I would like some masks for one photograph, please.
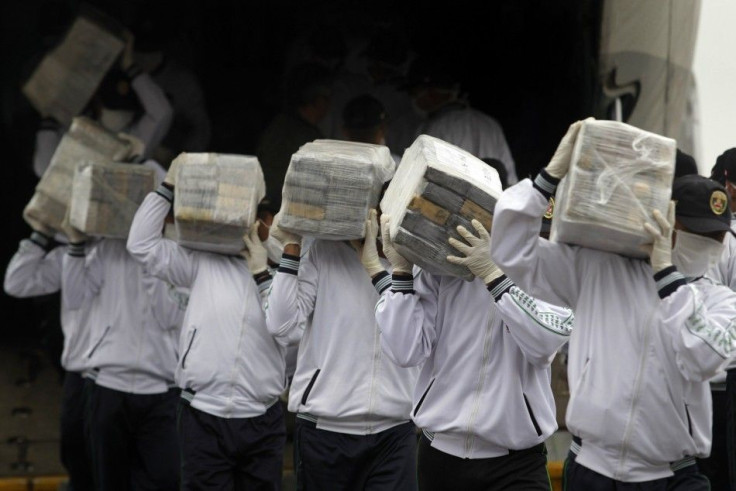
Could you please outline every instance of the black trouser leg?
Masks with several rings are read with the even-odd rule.
[[[94,385],[89,392],[89,410],[87,426],[93,466],[93,472],[96,491],[130,491],[130,458],[131,443],[125,411],[125,394],[121,392]]]
[[[94,489],[92,473],[92,466],[89,456],[84,431],[84,423],[86,399],[85,381],[79,373],[73,372],[66,372],[64,377],[63,394],[61,409],[60,446],[60,454],[61,460],[69,475],[69,491],[90,491]]]
[[[714,491],[729,490],[728,478],[729,479],[728,465],[727,434],[727,391],[711,391],[712,396],[713,410],[712,443],[710,456],[705,459],[698,459],[698,466],[703,474],[707,476]]]

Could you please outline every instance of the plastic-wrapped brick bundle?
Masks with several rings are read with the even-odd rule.
[[[87,235],[114,238],[126,238],[136,212],[146,195],[154,189],[155,178],[153,170],[139,165],[127,164],[83,163],[77,167],[74,178],[70,208],[70,224]]]
[[[125,161],[132,150],[131,142],[120,137],[93,121],[85,117],[77,117],[58,145],[47,169],[36,187],[35,193],[24,211],[24,217],[30,217],[58,231],[65,216],[70,199],[75,170],[78,164],[83,162],[110,163],[114,161]]]
[[[279,226],[289,231],[314,238],[333,240],[350,240],[364,237],[364,225],[370,209],[377,206],[383,184],[391,178],[396,167],[387,146],[329,140],[317,140],[302,146],[293,156],[285,177]]]
[[[179,165],[175,186],[174,210],[177,242],[184,246],[195,249],[226,254],[236,254],[244,248],[242,237],[256,220],[257,206],[265,195],[265,183],[261,167],[256,157],[250,156],[209,153],[182,153],[176,159]]]
[[[492,222],[492,216],[496,201],[503,191],[497,171],[466,151],[431,136],[421,135],[404,154],[398,169],[381,202],[382,211],[391,216],[390,235],[397,251],[413,263],[434,274],[455,276],[472,281],[473,275],[466,267],[449,263],[445,258],[449,255],[462,255],[447,242],[450,236],[460,239],[456,226],[462,225],[475,234],[470,220],[478,219],[490,233]]]
[[[658,209],[666,217],[673,182],[676,145],[674,140],[621,123],[609,121],[585,121],[581,128],[574,146],[569,172],[559,186],[556,194],[555,215],[552,221],[551,240],[578,245],[638,258],[648,257],[640,246],[651,242],[651,237],[643,230],[643,223],[647,221],[657,227],[652,216],[653,209]]]

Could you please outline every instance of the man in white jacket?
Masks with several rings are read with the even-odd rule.
[[[285,386],[285,346],[281,345],[268,333],[261,301],[272,280],[267,268],[267,252],[254,229],[244,239],[248,247],[246,260],[239,255],[231,256],[187,249],[162,236],[165,219],[172,206],[177,165],[173,162],[164,184],[147,196],[135,216],[128,241],[128,251],[153,275],[191,291],[179,347],[180,361],[176,371],[176,382],[182,390],[178,413],[178,429],[182,469],[181,489],[249,489],[280,490],[285,430],[279,397]]]
[[[267,314],[267,325],[272,334],[285,343],[300,342],[296,370],[290,390],[289,410],[297,413],[294,442],[295,464],[298,488],[306,490],[353,490],[357,489],[416,490],[415,454],[416,448],[415,426],[410,422],[411,394],[418,370],[398,367],[383,355],[373,311],[380,295],[391,283],[386,272],[371,279],[366,275],[354,246],[346,242],[315,240],[301,259],[301,237],[283,230],[276,223],[271,230],[284,245],[284,253],[269,296]]]
[[[87,237],[68,225],[65,232],[70,241],[63,263],[62,273],[63,309],[75,310],[89,304],[90,342],[85,354],[90,380],[85,428],[92,459],[95,490],[118,490],[143,489],[178,490],[179,472],[179,459],[176,441],[175,410],[179,392],[174,383],[174,371],[177,364],[177,345],[184,310],[175,287],[154,277],[128,254],[123,239],[100,239],[88,248],[84,245]]]
[[[401,367],[420,366],[422,370],[414,392],[413,421],[423,430],[418,453],[419,490],[488,490],[492,489],[549,490],[544,440],[556,430],[555,407],[550,381],[550,366],[556,352],[568,339],[573,325],[571,310],[546,304],[531,298],[513,284],[490,259],[490,237],[478,220],[472,222],[479,238],[460,226],[457,231],[469,244],[451,238],[450,243],[467,257],[449,256],[448,261],[467,266],[477,278],[470,282],[454,277],[433,275],[412,265],[394,250],[388,231],[390,217],[383,215],[382,222],[383,250],[393,266],[393,287],[379,300],[375,315],[381,331],[381,342],[386,355]]]
[[[539,239],[539,215],[547,208],[548,199],[569,167],[571,151],[581,123],[573,124],[549,164],[533,182],[527,179],[505,191],[496,205],[492,235],[492,258],[523,289],[548,301],[568,305],[576,312],[576,326],[570,341],[568,376],[571,390],[566,422],[575,439],[565,470],[566,489],[627,489],[634,482],[637,489],[666,489],[673,475],[688,482],[687,489],[708,489],[692,458],[710,452],[710,400],[707,380],[722,367],[734,353],[736,310],[736,294],[703,278],[689,283],[678,269],[687,266],[686,255],[672,253],[672,229],[674,224],[674,207],[667,218],[654,211],[660,230],[645,225],[654,239],[649,262],[600,251]],[[679,200],[677,241],[692,247],[684,232],[718,244],[730,222],[722,206],[708,203],[714,198],[725,198],[722,187],[700,184],[685,186],[685,191],[694,193],[695,199]],[[697,218],[686,225],[680,221],[689,214]]]
[[[61,324],[64,340],[61,365],[65,371],[61,409],[60,442],[60,458],[69,475],[69,486],[76,491],[93,491],[92,467],[84,435],[84,419],[85,397],[83,372],[88,368],[85,353],[89,343],[89,330],[87,325],[89,309],[86,304],[75,310],[65,308],[62,300],[61,315]],[[66,249],[66,245],[54,245],[53,232],[39,224],[34,223],[35,227],[29,239],[22,240],[17,251],[12,258],[5,273],[4,290],[8,295],[18,298],[25,298],[55,293],[61,291],[61,297],[65,296],[66,290],[61,290],[62,276],[62,262]]]

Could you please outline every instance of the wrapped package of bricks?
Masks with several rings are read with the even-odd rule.
[[[651,213],[656,208],[666,217],[674,173],[676,142],[672,139],[644,131],[626,124],[612,121],[585,121],[581,128],[574,146],[569,171],[557,189],[554,218],[551,229],[551,240],[615,253],[636,258],[644,258],[648,255],[640,246],[651,243],[651,238],[642,225],[646,221],[657,227]]]
[[[390,236],[398,253],[430,273],[460,277],[472,281],[473,275],[466,267],[449,263],[445,258],[449,255],[462,255],[447,242],[450,236],[462,240],[457,232],[457,226],[461,225],[477,235],[470,221],[477,218],[490,233],[492,222],[492,216],[496,201],[503,191],[497,171],[466,151],[431,136],[420,135],[404,154],[398,169],[381,202],[382,212],[390,215]]]
[[[135,213],[147,194],[154,190],[155,184],[154,170],[134,164],[81,163],[77,168],[74,177],[69,214],[69,219],[72,226],[90,236],[116,238],[127,238]]]
[[[90,100],[108,71],[113,65],[124,47],[123,30],[115,21],[89,9],[85,9],[85,13],[76,19],[60,44],[50,51],[43,59],[23,87],[23,91],[33,106],[42,114],[50,116],[65,125],[69,124],[76,115],[80,114]]]
[[[364,237],[364,227],[369,210],[377,206],[383,184],[391,178],[396,167],[387,146],[328,140],[317,140],[302,146],[293,156],[285,176],[279,227],[300,235],[329,240],[350,240]]]
[[[261,167],[256,157],[250,156],[209,153],[182,153],[176,159],[179,165],[175,185],[174,211],[176,228],[176,238],[178,243],[189,248],[225,254],[236,254],[244,248],[243,237],[251,225],[255,222],[258,204],[265,197],[265,183]]]
[[[75,170],[78,164],[83,162],[108,163],[115,161],[125,161],[132,150],[131,142],[105,129],[100,125],[85,117],[76,117],[71,126],[58,145],[47,169],[36,187],[34,195],[24,211],[24,217],[29,217],[53,229],[58,231],[66,214],[67,207],[70,201]]]

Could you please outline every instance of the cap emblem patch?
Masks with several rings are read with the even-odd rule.
[[[717,215],[722,215],[726,211],[727,207],[728,199],[725,193],[721,191],[717,190],[712,193],[710,200],[710,207],[713,212]]]
[[[547,208],[543,216],[543,218],[548,219],[552,219],[554,214],[554,210],[555,204],[554,197],[549,198],[549,203]]]

